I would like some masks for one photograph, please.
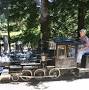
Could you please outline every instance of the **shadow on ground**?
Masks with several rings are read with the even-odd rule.
[[[28,81],[27,86],[30,86],[31,85],[37,88],[37,86],[38,88],[40,84],[41,85],[45,82],[50,82],[63,81],[71,82],[75,80],[82,79],[89,79],[89,73],[84,73],[82,74],[81,74],[78,76],[77,77],[71,74],[70,75],[68,74],[63,75],[60,77],[56,79],[49,78],[39,79],[32,79],[29,83]],[[44,88],[48,88],[46,87],[43,85]]]
[[[27,87],[32,86],[30,87],[34,87],[34,88],[39,90],[39,89],[43,90],[49,88],[49,85],[47,85],[43,84],[49,82],[53,82],[60,81],[58,82],[63,81],[71,82],[79,79],[89,79],[89,73],[84,73],[82,74],[81,74],[77,77],[71,74],[65,74],[56,79],[48,78],[36,79],[32,79],[27,82],[20,81],[18,82],[9,82],[10,84],[19,85],[20,83],[24,83]],[[5,84],[4,82],[3,84]],[[1,82],[1,84],[2,84],[2,83]]]

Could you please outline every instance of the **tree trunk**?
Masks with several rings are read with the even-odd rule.
[[[40,20],[42,20],[40,22],[41,26],[42,40],[42,48],[45,53],[48,49],[48,40],[49,42],[50,31],[48,27],[49,25],[49,21],[48,8],[48,0],[41,0],[41,16]]]
[[[86,2],[83,1],[79,1],[78,6],[79,4],[78,9],[78,39],[80,35],[79,36],[79,31],[84,28],[85,28],[85,20],[86,8]]]
[[[9,24],[9,16],[8,14],[7,22],[7,26],[8,38],[8,50],[11,51],[10,42],[10,35]]]

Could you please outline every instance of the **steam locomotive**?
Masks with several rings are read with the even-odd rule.
[[[1,75],[5,74],[6,73],[10,74],[10,79],[14,81],[19,81],[19,79],[22,79],[23,81],[27,81],[33,78],[39,79],[42,78],[47,78],[56,79],[60,77],[62,75],[66,73],[70,73],[69,72],[75,76],[78,76],[79,74],[79,70],[81,69],[87,72],[89,72],[89,56],[87,53],[86,58],[87,59],[82,60],[83,64],[82,62],[81,67],[84,67],[82,68],[77,68],[76,57],[77,57],[77,53],[78,47],[79,49],[81,45],[80,42],[74,40],[70,40],[68,39],[64,40],[57,38],[56,38],[50,46],[51,46],[51,49],[47,51],[49,52],[47,53],[39,53],[35,52],[31,51],[33,52],[30,51],[26,53],[26,52],[21,53],[19,52],[15,53],[13,52],[8,55],[9,59],[6,58],[6,60],[10,60],[7,62],[0,62],[0,69]]]

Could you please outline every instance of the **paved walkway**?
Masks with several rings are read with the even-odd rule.
[[[0,90],[84,90],[89,88],[89,78],[85,79],[81,79],[73,80],[68,80],[56,81],[42,82],[35,82],[34,80],[34,83],[28,82],[14,82],[10,83],[0,84]]]

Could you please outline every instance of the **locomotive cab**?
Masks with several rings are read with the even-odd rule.
[[[61,68],[65,68],[76,67],[76,60],[77,46],[76,45],[68,41],[64,41],[60,43],[56,43],[56,51],[55,55],[56,53],[55,57],[56,55],[55,60],[55,66]]]
[[[63,39],[65,40],[60,39],[56,39],[58,40],[55,40],[56,46],[55,61],[55,66],[61,68],[68,68],[77,67],[77,62],[76,62],[78,50],[80,48],[81,44],[81,42],[69,39]],[[88,64],[89,60],[89,53],[85,53],[87,54],[83,55],[81,63],[81,68],[89,68],[89,62]]]

